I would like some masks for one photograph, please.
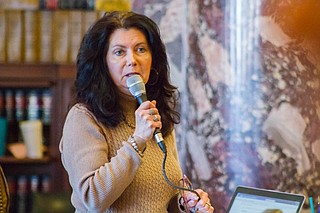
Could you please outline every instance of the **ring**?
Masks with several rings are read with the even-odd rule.
[[[159,120],[157,115],[154,115],[153,117],[153,121],[156,122],[160,121]]]
[[[156,112],[152,109],[149,109],[149,113],[150,115],[154,115],[155,113]]]

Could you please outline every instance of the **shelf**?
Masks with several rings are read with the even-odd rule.
[[[20,88],[37,87],[42,88],[51,87],[56,84],[58,79],[70,79],[75,78],[76,74],[75,73],[75,65],[68,64],[64,65],[50,64],[0,64],[0,87],[14,87],[18,82]]]
[[[50,162],[50,158],[49,157],[45,157],[40,159],[36,159],[28,158],[18,159],[14,157],[8,156],[10,157],[5,156],[4,157],[0,157],[0,163],[1,165],[8,164],[40,164],[48,164]]]
[[[42,159],[32,159],[28,158],[24,159],[17,159],[13,157],[0,157],[0,163],[6,176],[17,176],[25,175],[29,176],[36,175],[44,175],[49,177],[51,187],[50,191],[59,191],[68,189],[69,187],[68,177],[61,163],[61,155],[58,148],[61,137],[64,120],[67,113],[70,102],[73,97],[73,91],[74,81],[76,77],[76,66],[73,64],[6,64],[0,63],[0,89],[7,90],[5,89],[13,90],[22,89],[26,91],[34,89],[45,90],[49,89],[52,93],[51,121],[46,131],[48,133],[46,139],[46,144],[48,148],[46,157]],[[14,129],[9,131],[16,136],[19,129],[17,126]],[[18,138],[13,138],[15,139],[8,142],[14,142],[18,140]],[[11,123],[12,125],[16,125],[15,123]]]
[[[17,159],[13,157],[0,157],[0,161],[1,167],[2,167],[5,174],[10,174],[11,176],[20,175],[51,175],[51,162],[52,162],[49,157],[47,157],[40,159],[32,159],[28,158],[22,159]]]

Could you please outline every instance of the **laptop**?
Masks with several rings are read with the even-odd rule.
[[[298,213],[301,211],[303,204],[305,200],[305,196],[303,195],[276,191],[256,188],[243,186],[238,186],[235,191],[233,195],[230,203],[227,210],[227,213]]]

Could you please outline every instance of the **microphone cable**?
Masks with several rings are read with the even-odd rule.
[[[164,178],[169,185],[174,188],[182,191],[188,191],[193,193],[197,195],[198,199],[198,201],[200,200],[200,196],[199,193],[191,188],[187,188],[175,185],[175,184],[171,182],[167,176],[166,172],[165,167],[167,156],[167,152],[163,152],[164,154],[164,156],[162,164],[162,173],[164,177]]]
[[[137,100],[140,106],[143,102],[147,100],[146,90],[145,85],[142,79],[138,74],[134,74],[127,78],[126,83],[130,92]],[[167,155],[166,147],[161,132],[159,128],[156,128],[154,135],[155,139],[164,155],[162,166],[162,172],[165,179],[168,184],[174,188],[180,190],[189,191],[196,194],[198,197],[198,202],[200,199],[200,195],[194,190],[190,187],[190,188],[181,187],[174,184],[170,181],[166,174],[165,167],[165,166]]]

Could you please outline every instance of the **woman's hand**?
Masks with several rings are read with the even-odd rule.
[[[145,146],[146,141],[151,140],[153,136],[153,134],[156,128],[160,128],[161,130],[162,125],[161,121],[161,117],[156,106],[156,102],[155,100],[153,101],[147,101],[143,102],[135,112],[136,127],[133,136],[138,145]]]
[[[202,213],[213,213],[214,211],[214,207],[211,205],[209,197],[207,193],[201,189],[197,189],[194,191],[198,192],[198,193],[200,197],[200,200],[196,194],[188,191],[184,192],[185,201],[186,199],[187,201],[187,206],[191,212]]]

